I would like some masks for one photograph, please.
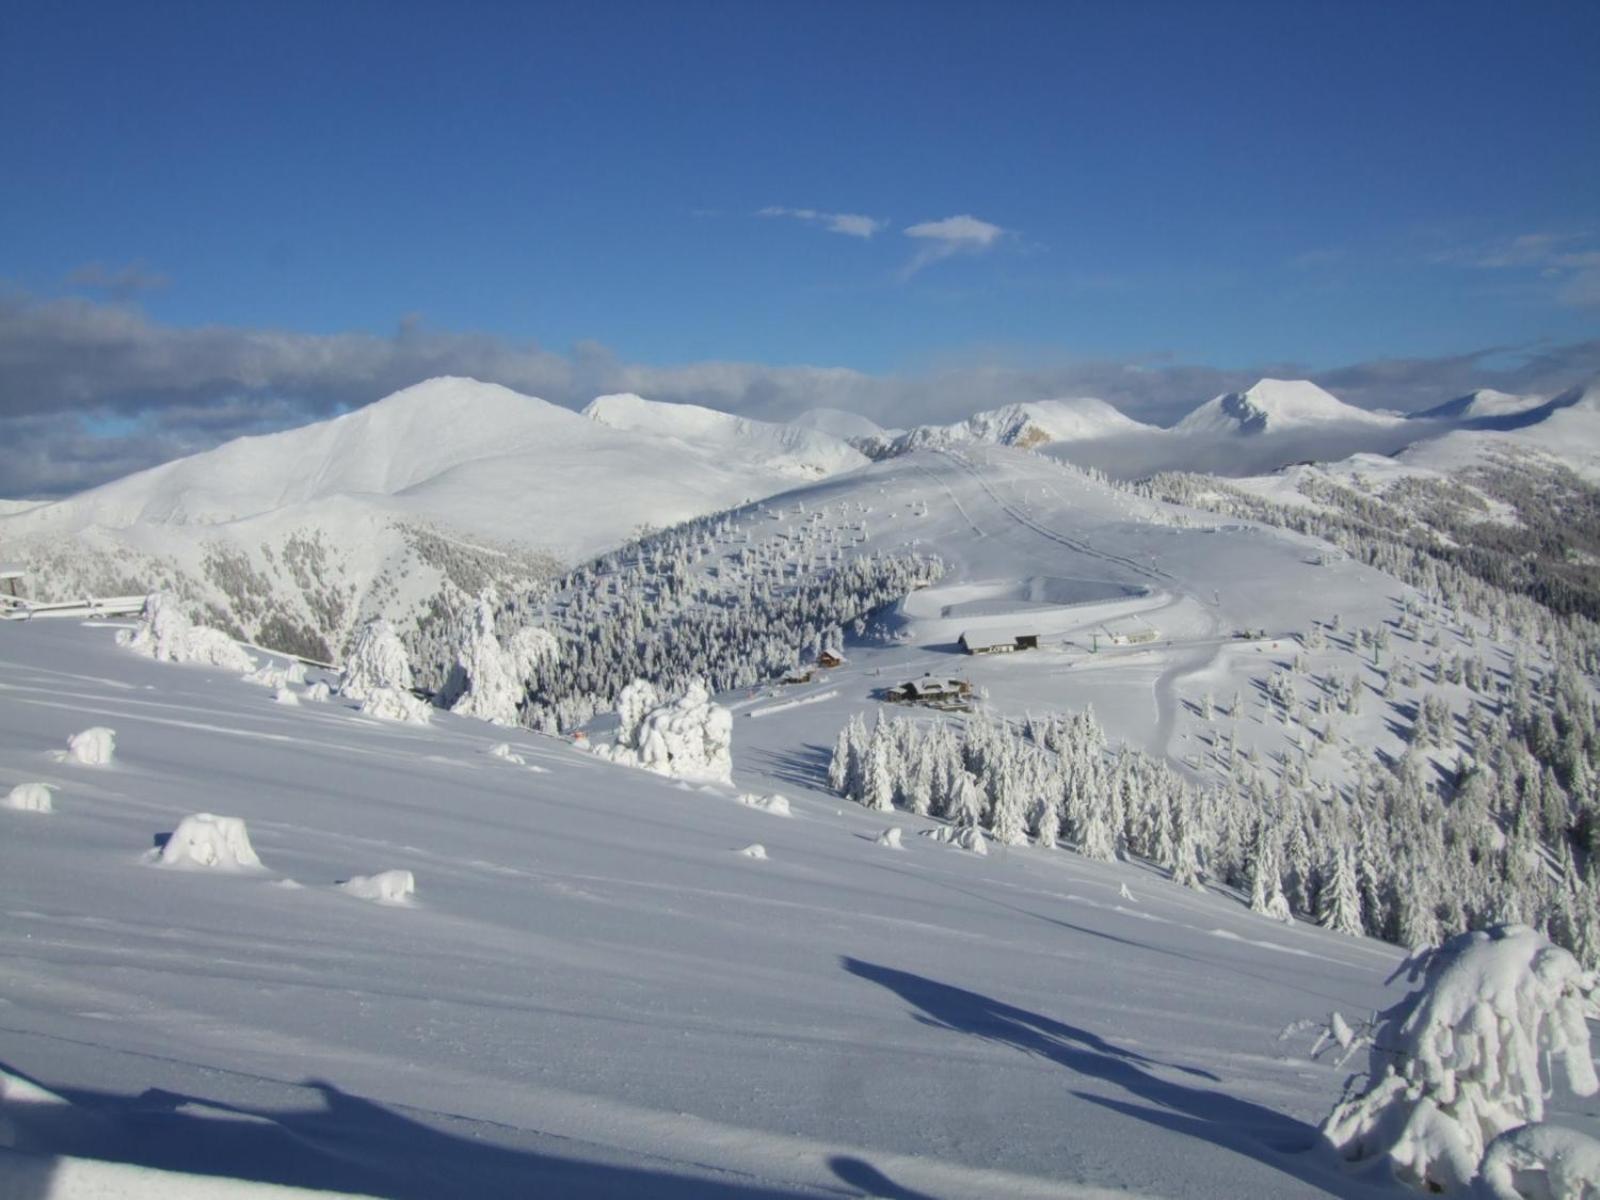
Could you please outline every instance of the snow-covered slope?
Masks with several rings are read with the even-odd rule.
[[[822,432],[847,441],[858,438],[875,438],[898,431],[888,431],[866,417],[841,409],[820,407],[810,409],[791,419],[786,423],[793,425]]]
[[[1445,420],[1465,422],[1496,421],[1519,416],[1546,404],[1545,397],[1510,394],[1490,389],[1480,389],[1429,409],[1411,414],[1414,420]]]
[[[1345,403],[1309,381],[1263,379],[1244,391],[1219,395],[1196,408],[1173,427],[1174,432],[1186,435],[1216,435],[1282,433],[1323,425],[1394,425],[1404,419],[1359,408]]]
[[[746,421],[704,410],[685,410],[674,434],[642,418],[666,406],[603,404],[603,411],[641,416],[624,429],[507,389],[466,379],[442,378],[419,384],[343,416],[273,435],[243,438],[56,502],[0,515],[0,544],[31,571],[30,594],[42,599],[170,588],[196,612],[250,637],[320,656],[336,655],[357,620],[377,612],[408,626],[442,593],[446,599],[485,585],[524,586],[555,562],[576,562],[648,528],[681,521],[867,461],[829,435]]]
[[[868,460],[838,436],[810,428],[751,420],[697,405],[653,402],[633,394],[615,394],[596,398],[582,410],[582,415],[605,427],[661,438],[701,454],[729,457],[788,478],[814,479],[864,465]]]
[[[930,822],[900,813],[902,849],[875,844],[886,819],[801,785],[747,730],[774,738],[784,717],[739,722],[734,788],[689,789],[525,733],[509,735],[525,766],[488,753],[507,733],[445,714],[425,729],[365,720],[338,702],[277,705],[270,691],[204,669],[152,663],[116,649],[106,631],[41,624],[1,627],[0,779],[55,783],[54,814],[0,811],[0,946],[6,981],[0,1048],[0,1079],[0,1191],[72,1176],[65,1154],[209,1176],[147,1187],[143,1195],[232,1197],[248,1193],[230,1177],[418,1200],[437,1196],[790,1200],[804,1196],[1240,1198],[1362,1194],[1307,1149],[1345,1074],[1276,1035],[1289,1022],[1339,1009],[1355,1017],[1387,1002],[1394,948],[1252,916],[1230,895],[1191,893],[1140,867],[1021,847],[980,857],[914,836]],[[165,869],[143,860],[154,839],[197,810],[244,819],[261,869]],[[56,763],[49,752],[89,722],[116,726],[118,760],[103,769]],[[389,870],[411,872],[417,893],[406,903],[371,904],[336,883]],[[791,818],[735,802],[740,791],[787,794]]]

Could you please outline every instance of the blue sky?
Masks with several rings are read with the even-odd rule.
[[[1600,6],[1593,3],[673,4],[46,4],[10,2],[0,43],[0,285],[24,323],[71,295],[103,326],[111,309],[176,345],[194,330],[391,339],[399,323],[488,345],[667,368],[715,362],[836,367],[887,377],[991,366],[1029,372],[1080,361],[1328,371],[1370,361],[1474,358],[1487,370],[1532,348],[1586,344],[1600,336]],[[137,413],[166,402],[152,376],[97,382],[82,402]],[[178,372],[172,386],[189,405],[229,399]],[[238,383],[235,394],[294,396],[293,378]]]

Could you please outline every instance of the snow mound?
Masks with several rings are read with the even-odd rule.
[[[332,694],[329,686],[326,682],[319,680],[305,690],[304,699],[315,702],[325,702],[329,700]]]
[[[1196,408],[1172,428],[1178,434],[1227,435],[1252,435],[1320,425],[1341,424],[1368,425],[1397,425],[1405,419],[1359,408],[1345,403],[1309,381],[1264,379],[1244,391],[1220,395]]]
[[[881,832],[876,839],[877,845],[893,849],[903,849],[902,832],[901,827],[889,827]]]
[[[244,821],[239,818],[216,816],[207,812],[185,816],[160,849],[158,861],[161,866],[187,866],[220,869],[257,868],[262,864],[251,846]]]
[[[1495,1200],[1593,1200],[1600,1195],[1600,1142],[1575,1130],[1540,1124],[1527,1124],[1500,1135],[1488,1147],[1480,1170],[1480,1190]]]
[[[291,685],[303,684],[305,680],[305,670],[303,664],[296,660],[292,660],[282,667],[269,662],[244,677],[244,681],[279,691]]]
[[[298,696],[288,686],[279,686],[276,690],[274,696],[274,702],[289,706],[297,706],[300,702]]]
[[[66,757],[69,761],[84,765],[103,766],[111,764],[115,749],[115,730],[97,725],[69,736]]]
[[[974,826],[941,826],[934,829],[923,831],[921,835],[939,844],[943,844],[983,856],[988,854],[985,838],[981,830]]]
[[[686,781],[731,783],[732,712],[713,702],[703,680],[694,679],[681,697],[663,703],[652,684],[638,679],[623,690],[618,706],[620,722],[617,740],[612,746],[596,746],[593,752],[611,761],[641,768]]]
[[[793,816],[788,799],[780,794],[758,795],[745,792],[737,797],[740,804],[778,816],[786,817]]]
[[[147,596],[138,626],[130,630],[120,630],[117,635],[117,643],[157,661],[215,666],[232,671],[250,672],[255,669],[256,661],[231,638],[220,630],[196,625],[168,598],[158,592]]]
[[[9,792],[3,802],[3,807],[18,811],[49,813],[54,811],[50,785],[39,782],[29,782],[16,785]]]
[[[413,695],[408,691],[392,688],[376,688],[368,691],[357,710],[363,715],[391,721],[423,725],[430,724],[431,710],[427,702]]]
[[[764,846],[759,843],[754,843],[738,851],[742,856],[753,859],[766,861],[768,858],[768,854]]]
[[[415,880],[412,871],[400,869],[381,871],[371,876],[355,876],[338,884],[343,891],[360,899],[387,904],[405,904],[415,892]]]
[[[526,765],[526,759],[521,755],[514,752],[508,743],[503,742],[495,745],[488,751],[489,755],[516,765],[522,766]]]
[[[1543,1118],[1547,1089],[1540,1065],[1560,1066],[1574,1094],[1588,1096],[1600,1091],[1590,1051],[1585,1009],[1600,985],[1570,954],[1527,926],[1510,925],[1462,934],[1413,956],[1400,968],[1410,979],[1423,978],[1422,986],[1381,1016],[1372,1036],[1366,1091],[1340,1102],[1323,1125],[1323,1134],[1348,1162],[1383,1159],[1396,1177],[1411,1186],[1435,1191],[1467,1188],[1477,1173],[1488,1144],[1500,1134]]]

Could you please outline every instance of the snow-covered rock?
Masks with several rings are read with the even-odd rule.
[[[224,632],[209,627],[194,625],[171,599],[158,592],[147,597],[138,625],[131,630],[118,630],[117,642],[133,651],[162,662],[191,663],[220,667],[229,671],[250,672],[256,668],[255,659]]]
[[[745,847],[739,852],[742,856],[753,859],[764,861],[768,859],[768,854],[764,846],[758,843],[754,843]]]
[[[262,866],[250,842],[245,822],[240,818],[217,816],[206,812],[184,817],[157,853],[157,862],[163,866],[188,866],[219,869],[255,868]]]
[[[72,735],[68,739],[65,759],[82,765],[103,766],[111,764],[115,750],[115,730],[101,726],[94,726]]]
[[[1575,1095],[1588,1096],[1600,1091],[1585,1022],[1585,1008],[1596,997],[1597,981],[1572,955],[1527,926],[1511,925],[1460,935],[1408,959],[1401,969],[1423,985],[1382,1015],[1372,1038],[1366,1089],[1338,1105],[1323,1125],[1323,1134],[1348,1162],[1382,1159],[1400,1181],[1432,1191],[1463,1189],[1471,1185],[1489,1143],[1500,1134],[1543,1119],[1548,1085],[1541,1068],[1560,1068]]]
[[[902,840],[903,832],[900,827],[889,827],[882,831],[876,838],[877,845],[893,849],[903,849],[903,844]]]
[[[355,876],[336,885],[348,894],[361,899],[385,904],[405,904],[417,889],[412,871],[401,869],[381,871],[371,876]]]
[[[46,813],[54,811],[50,785],[40,782],[27,782],[15,786],[7,793],[2,806],[13,810]]]
[[[275,702],[287,706],[296,706],[300,703],[298,695],[290,688],[286,686],[281,686],[276,689],[274,696]]]
[[[501,742],[490,748],[489,755],[519,766],[526,765],[526,759],[521,755],[513,751],[509,743]]]

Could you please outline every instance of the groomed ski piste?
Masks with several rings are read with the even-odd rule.
[[[1252,916],[1232,896],[1191,894],[1148,869],[1020,848],[977,856],[915,836],[935,823],[900,813],[888,819],[798,783],[756,746],[737,746],[734,787],[692,787],[600,761],[553,738],[511,734],[521,766],[491,753],[507,731],[443,713],[421,728],[362,718],[344,701],[280,705],[271,690],[209,668],[151,663],[115,645],[108,627],[57,622],[5,626],[0,759],[7,777],[50,784],[54,812],[0,811],[0,949],[4,963],[1,1195],[67,1195],[81,1159],[108,1159],[201,1177],[163,1182],[165,1196],[231,1196],[224,1178],[389,1196],[1276,1196],[1362,1193],[1310,1149],[1345,1074],[1277,1036],[1290,1021],[1378,1007],[1397,949]],[[260,867],[162,866],[155,841],[200,811],[243,819]],[[115,756],[103,767],[56,761],[68,736],[93,723],[115,728]],[[339,882],[408,870],[417,890],[401,903],[371,903]],[[757,789],[786,795],[789,817],[736,802]],[[876,843],[889,824],[905,829],[900,849]]]

